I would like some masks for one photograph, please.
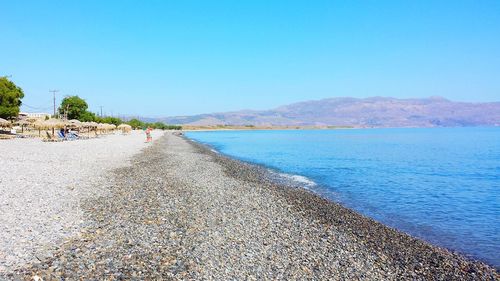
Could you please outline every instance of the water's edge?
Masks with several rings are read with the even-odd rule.
[[[324,188],[321,184],[317,183],[302,175],[290,174],[273,167],[267,166],[263,164],[241,159],[237,157],[219,151],[211,145],[191,138],[185,135],[181,135],[184,139],[207,154],[220,158],[224,161],[235,161],[249,168],[257,171],[263,177],[257,180],[278,185],[290,189],[299,189],[311,196],[318,197],[330,203],[341,207],[363,218],[400,234],[406,236],[410,239],[414,239],[426,244],[433,248],[446,251],[464,258],[472,262],[478,262],[483,263],[494,268],[498,271],[500,268],[480,258],[458,250],[449,248],[429,241],[423,238],[415,236],[402,230],[383,223],[373,218],[367,216],[349,207],[321,191]]]

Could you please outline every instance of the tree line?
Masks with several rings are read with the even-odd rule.
[[[136,119],[125,121],[117,117],[104,116],[100,116],[88,110],[88,103],[78,95],[65,97],[58,108],[58,114],[65,117],[69,120],[75,119],[84,122],[92,122],[113,124],[117,126],[121,124],[128,124],[135,129],[143,129],[149,127],[154,129],[171,130],[179,130],[183,127],[175,125],[170,125],[160,122],[149,123]],[[23,90],[5,77],[0,77],[0,118],[9,119],[17,118],[19,114],[20,108],[24,94]]]
[[[92,122],[113,124],[117,126],[124,123],[129,125],[136,129],[143,129],[148,128],[167,130],[180,130],[183,128],[181,126],[173,125],[169,125],[161,122],[147,123],[135,118],[128,121],[124,121],[117,117],[112,117],[108,116],[104,117],[98,115],[88,110],[88,105],[85,100],[84,100],[78,96],[68,96],[63,99],[59,108],[59,114],[65,115],[69,119],[76,119],[83,122]]]

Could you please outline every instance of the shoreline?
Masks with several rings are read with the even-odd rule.
[[[254,169],[263,175],[264,178],[274,184],[284,186],[293,189],[301,189],[308,193],[318,197],[331,203],[339,206],[359,215],[360,216],[375,223],[380,224],[397,232],[428,244],[433,247],[448,251],[449,252],[461,256],[467,260],[474,262],[480,262],[499,271],[500,267],[497,266],[479,258],[460,251],[456,250],[428,241],[424,238],[413,235],[403,230],[399,229],[395,226],[391,226],[361,213],[358,211],[345,205],[342,201],[336,201],[324,193],[325,186],[312,180],[305,176],[298,174],[292,174],[278,169],[274,167],[245,160],[239,158],[222,152],[215,147],[209,144],[201,142],[184,135],[183,137],[189,142],[203,150],[207,153],[214,153],[214,156],[223,158],[224,159],[241,163],[251,169]],[[298,177],[302,179],[293,178]]]
[[[221,163],[228,161],[233,161],[238,165],[242,165],[246,169],[252,169],[263,176],[258,181],[264,181],[276,186],[279,186],[283,194],[291,193],[297,193],[290,197],[294,203],[300,202],[315,201],[327,205],[331,204],[333,208],[343,208],[342,212],[353,213],[368,224],[372,224],[376,228],[385,228],[389,231],[394,233],[390,235],[405,237],[413,241],[421,242],[431,248],[435,248],[439,251],[447,252],[453,256],[457,256],[467,261],[475,263],[481,263],[496,270],[499,270],[493,265],[489,264],[485,261],[481,260],[458,251],[434,244],[423,239],[412,235],[396,228],[385,224],[367,216],[362,214],[355,210],[343,205],[342,202],[335,201],[310,188],[309,183],[290,179],[295,184],[279,179],[284,175],[291,177],[296,176],[303,177],[318,186],[322,186],[311,180],[305,176],[287,173],[268,166],[239,159],[230,155],[220,152],[210,145],[191,139],[186,136],[183,136],[184,139],[208,154],[213,154],[214,157],[220,158]],[[310,199],[304,198],[299,200],[299,197],[309,197]],[[318,213],[312,210],[313,214],[318,215]],[[363,237],[366,235],[362,234],[359,236]],[[310,207],[306,204],[305,208]]]
[[[230,279],[252,278],[259,279],[277,278],[282,279],[326,278],[345,279],[475,279],[494,280],[500,278],[494,269],[480,262],[468,260],[462,256],[434,246],[390,228],[306,190],[277,184],[267,177],[264,168],[227,157],[191,140],[168,133],[134,157],[131,165],[114,171],[115,182],[108,190],[110,194],[83,203],[88,224],[81,234],[62,245],[53,257],[41,263],[28,266],[7,277],[27,277],[35,275],[51,278],[55,277],[92,279],[105,276],[117,278]]]

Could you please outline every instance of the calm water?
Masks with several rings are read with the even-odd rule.
[[[379,221],[431,242],[483,260],[500,268],[500,128],[432,128],[425,129],[302,130],[282,131],[240,131],[188,132],[188,137],[209,145],[221,152],[246,161],[265,165],[303,183],[307,187]]]

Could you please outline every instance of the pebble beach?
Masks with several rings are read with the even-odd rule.
[[[0,279],[15,280],[32,280],[36,276],[48,280],[270,280],[499,280],[499,274],[489,266],[424,242],[374,221],[306,190],[280,184],[273,180],[266,169],[228,158],[194,142],[168,132],[161,136],[155,131],[153,144],[144,144],[142,134],[127,136],[108,136],[102,139],[52,144],[23,140],[0,143],[0,189]]]
[[[83,212],[80,206],[84,200],[107,194],[109,186],[113,178],[109,176],[114,169],[126,165],[131,157],[147,146],[143,132],[136,131],[129,135],[108,135],[93,139],[52,143],[32,138],[0,141],[0,274],[11,271],[29,262],[39,262],[49,256],[61,242],[79,232],[84,223]],[[154,137],[160,137],[164,132],[154,131]]]

